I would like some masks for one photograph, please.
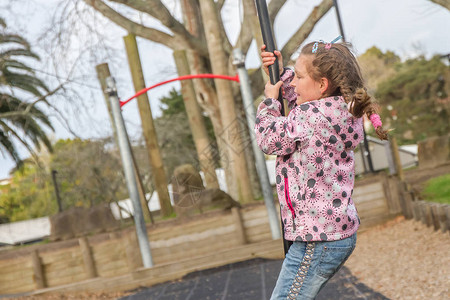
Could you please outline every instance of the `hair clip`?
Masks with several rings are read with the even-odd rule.
[[[333,44],[340,40],[342,37],[340,34],[339,36],[329,43],[327,43],[325,47],[326,49],[330,49],[332,45]]]
[[[330,44],[333,44],[340,40],[342,37],[340,34],[338,37],[333,40]]]
[[[318,49],[318,44],[321,43],[326,43],[322,40],[318,40],[320,41],[314,43],[312,51],[312,53],[316,53]]]
[[[316,53],[318,49],[318,42],[315,42],[312,49],[312,53]]]
[[[371,114],[369,118],[373,125],[375,129],[382,126],[382,124],[381,119],[379,115],[375,113]]]

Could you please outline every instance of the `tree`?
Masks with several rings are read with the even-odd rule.
[[[46,128],[53,130],[52,124],[43,111],[36,106],[39,102],[49,105],[45,98],[56,91],[51,92],[43,82],[36,76],[31,67],[23,62],[26,59],[39,60],[39,58],[35,53],[31,51],[29,43],[23,38],[17,34],[9,33],[6,29],[6,23],[0,17],[0,135],[0,152],[5,152],[15,161],[17,165],[21,165],[22,161],[18,152],[16,143],[19,143],[26,147],[31,154],[35,156],[33,145],[38,151],[43,143],[50,150],[52,149],[51,144],[44,130]],[[31,103],[22,99],[29,97],[30,93],[34,99]]]
[[[108,150],[108,140],[96,140],[67,139],[57,141],[53,146],[54,152],[47,158],[43,157],[39,158],[45,166],[38,166],[33,161],[25,160],[23,167],[13,172],[11,182],[0,195],[0,221],[9,222],[52,215],[58,212],[58,208],[51,175],[52,169],[57,171],[56,177],[61,199],[63,210],[76,206],[91,207],[97,204],[116,202],[127,197],[125,189],[124,178],[120,168],[120,160],[117,153]]]
[[[159,106],[162,113],[162,117],[169,117],[173,115],[180,114],[178,113],[186,114],[185,109],[185,107],[183,101],[183,97],[179,91],[174,88],[171,88],[173,89],[169,91],[169,95],[160,98],[160,106]]]
[[[440,5],[448,10],[450,10],[450,2],[446,0],[429,0],[432,2],[436,4]]]
[[[400,143],[415,143],[420,140],[433,136],[448,134],[450,131],[450,103],[449,99],[450,87],[450,69],[440,60],[440,56],[437,55],[428,60],[423,57],[411,59],[395,65],[395,73],[378,85],[376,95],[383,107],[382,114],[391,128],[395,128],[394,133],[397,137]]]
[[[25,160],[21,168],[12,173],[11,182],[0,195],[0,223],[5,223],[19,221],[34,218],[46,216],[56,213],[58,209],[54,194],[50,176],[45,170],[39,167],[33,162]]]
[[[390,51],[384,53],[379,49],[374,46],[369,48],[366,52],[358,57],[358,60],[360,64],[362,73],[367,85],[369,93],[373,96],[375,94],[378,84],[383,81],[395,74],[395,65],[400,62],[400,58],[394,53]]]
[[[120,168],[118,168],[121,164],[117,153],[108,150],[108,140],[83,140],[77,139],[58,140],[54,146],[54,153],[51,157],[49,169],[58,171],[57,177],[60,190],[63,208],[78,206],[90,207],[100,203],[111,203],[126,198],[126,193],[124,190],[124,178]]]
[[[163,157],[164,165],[167,173],[170,178],[175,168],[182,164],[191,164],[195,166],[198,162],[197,154],[192,134],[189,128],[188,118],[183,101],[183,97],[179,91],[172,89],[167,96],[160,98],[161,103],[160,108],[163,115],[155,120],[155,125],[158,136],[159,144]],[[212,124],[208,117],[203,117],[211,141],[215,140]],[[218,146],[214,143],[213,148]],[[217,168],[218,161],[216,161]]]
[[[183,96],[181,92],[173,88],[169,93],[169,95],[161,98],[160,101],[161,102],[160,109],[162,113],[162,117],[169,118],[174,115],[181,114],[187,115],[185,110]],[[203,118],[205,122],[208,135],[211,140],[215,140],[214,130],[210,118],[204,115]],[[183,123],[183,126],[188,126],[188,123]]]

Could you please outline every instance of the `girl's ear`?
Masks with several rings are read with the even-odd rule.
[[[319,87],[321,94],[323,94],[327,91],[329,83],[327,78],[323,77],[319,80]]]

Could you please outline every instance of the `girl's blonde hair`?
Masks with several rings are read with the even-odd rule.
[[[301,51],[301,55],[312,57],[311,63],[306,66],[309,75],[313,79],[317,81],[324,77],[328,79],[328,87],[323,96],[325,97],[334,96],[342,96],[346,102],[350,104],[349,110],[351,114],[358,118],[366,114],[369,119],[372,114],[377,114],[378,110],[377,104],[372,101],[371,97],[367,92],[359,65],[358,64],[356,58],[350,50],[350,44],[344,43],[333,44],[328,48],[325,43],[320,43],[315,47],[315,42],[311,42],[303,47]],[[380,139],[388,139],[387,131],[380,126],[375,129]],[[313,53],[313,47],[318,49]]]

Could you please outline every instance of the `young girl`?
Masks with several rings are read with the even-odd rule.
[[[267,83],[265,89],[265,99],[259,106],[256,118],[255,132],[258,144],[264,153],[278,156],[276,166],[276,184],[280,205],[285,239],[293,242],[285,258],[271,299],[314,299],[322,287],[338,270],[353,252],[356,242],[356,234],[360,221],[352,197],[354,182],[354,149],[363,139],[363,121],[362,117],[365,113],[372,121],[380,138],[387,139],[387,135],[381,126],[380,118],[376,113],[376,108],[366,90],[356,58],[345,44],[328,44],[312,42],[303,47],[295,65],[294,71],[282,67],[282,58],[279,51],[275,51],[280,64],[281,81],[273,85]],[[293,108],[286,117],[280,115],[281,105],[278,100],[279,87],[283,87],[284,95]],[[266,52],[263,45],[261,54],[265,71],[275,60],[274,53]]]

